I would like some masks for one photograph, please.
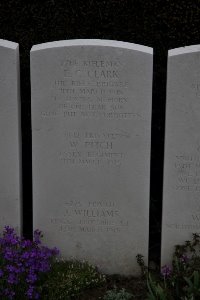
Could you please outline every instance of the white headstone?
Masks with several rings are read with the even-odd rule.
[[[0,230],[2,230],[4,226],[8,225],[17,229],[20,234],[21,228],[21,163],[20,165],[21,157],[20,144],[21,140],[20,129],[20,112],[19,75],[19,49],[18,44],[4,40],[0,40]]]
[[[133,44],[114,41],[92,40],[70,40],[43,44],[34,46],[31,52],[32,116],[33,156],[33,201],[34,227],[43,230],[46,243],[61,249],[63,257],[67,258],[86,259],[107,273],[135,274],[139,272],[135,256],[139,253],[143,254],[147,261],[148,255],[150,156],[151,107],[152,89],[152,63],[153,57],[151,48]]]
[[[190,46],[188,47],[174,49],[169,51],[168,60],[167,93],[166,116],[165,150],[164,169],[163,206],[162,235],[162,265],[171,262],[174,246],[192,238],[192,233],[200,232],[200,46]]]

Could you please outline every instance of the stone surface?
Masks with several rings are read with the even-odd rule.
[[[200,46],[190,46],[188,47],[174,49],[169,51],[168,64],[167,89],[165,148],[164,178],[163,197],[162,244],[162,265],[170,262],[174,246],[192,238],[192,233],[200,232],[200,135]]]
[[[0,40],[0,229],[1,231],[6,224],[16,228],[20,233],[21,229],[21,155],[20,144],[21,140],[20,131],[20,106],[19,81],[19,49],[18,44],[4,40]]]
[[[149,207],[150,150],[152,76],[152,63],[153,57],[151,48],[133,44],[114,41],[92,40],[73,40],[48,43],[34,46],[31,52],[32,116],[33,178],[33,200],[34,228],[40,228],[44,233],[44,241],[50,246],[56,246],[61,249],[63,257],[67,258],[74,257],[78,259],[85,259],[96,265],[103,271],[107,273],[138,274],[139,270],[135,256],[139,253],[144,254],[146,262],[148,257]]]

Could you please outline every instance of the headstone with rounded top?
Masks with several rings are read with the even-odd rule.
[[[50,246],[56,245],[64,258],[73,257],[80,260],[84,259],[97,266],[105,273],[138,274],[140,271],[136,261],[136,255],[141,252],[147,261],[148,255],[149,209],[150,153],[151,112],[152,84],[152,65],[153,57],[151,48],[139,45],[124,42],[101,40],[70,40],[42,44],[34,46],[31,51],[32,116],[33,178],[33,198],[34,228],[40,228],[44,233],[44,241]]]

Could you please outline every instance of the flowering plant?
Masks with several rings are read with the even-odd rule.
[[[68,260],[62,260],[62,259],[55,262],[52,266],[51,271],[47,274],[47,278],[43,284],[43,288],[42,299],[47,300],[63,299],[65,300],[78,299],[82,299],[81,296],[85,290],[96,287],[99,287],[106,282],[106,276],[98,272],[97,268],[90,264],[86,261]]]
[[[171,266],[168,265],[162,266],[160,274],[153,274],[149,272],[147,277],[148,295],[148,300],[173,300],[177,299],[184,300],[189,300],[200,299],[200,236],[197,234],[193,234],[193,238],[192,241],[186,241],[183,245],[179,245],[175,246],[175,251],[173,257]]]
[[[57,248],[50,249],[47,247],[41,245],[41,239],[42,235],[41,231],[37,230],[34,231],[34,237],[33,241],[27,240],[18,236],[13,228],[6,226],[3,231],[3,235],[0,239],[0,299],[39,299],[40,297],[39,284],[42,278],[42,275],[50,270],[52,259],[60,253]]]

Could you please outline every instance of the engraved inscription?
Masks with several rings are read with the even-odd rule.
[[[142,119],[141,112],[132,110],[130,112],[129,102],[134,100],[134,93],[131,100],[128,96],[129,83],[123,80],[122,72],[124,72],[123,65],[120,61],[88,60],[78,60],[69,59],[61,61],[60,66],[62,75],[60,78],[56,78],[52,84],[52,88],[53,109],[50,111],[48,110],[40,112],[42,117],[53,117],[76,118],[99,119],[99,118],[123,120],[130,119],[134,119],[138,120]]]
[[[104,166],[104,165],[111,166],[120,166],[125,158],[126,154],[124,151],[120,151],[118,146],[119,142],[125,142],[131,138],[130,134],[124,131],[119,130],[115,130],[115,132],[100,131],[94,131],[66,131],[64,134],[66,145],[66,151],[60,151],[59,155],[59,159],[66,164],[71,165],[79,165],[83,166],[87,165]]]
[[[199,231],[200,229],[200,214],[198,214],[195,212],[190,214],[189,213],[187,220],[187,224],[175,222],[173,223],[166,223],[167,228],[171,229],[191,231]]]
[[[193,205],[193,211],[195,206],[195,211],[188,212],[187,217],[185,215],[184,219],[187,219],[187,223],[185,225],[184,221],[175,221],[172,223],[166,223],[166,228],[174,230],[182,230],[194,232],[199,231],[200,227],[200,214],[197,213],[200,211],[199,199],[200,185],[200,157],[198,152],[194,153],[187,153],[185,152],[175,156],[174,163],[175,181],[174,188],[177,192],[192,193]]]
[[[129,225],[127,220],[122,218],[120,210],[116,207],[116,203],[113,201],[104,202],[106,201],[90,201],[84,205],[79,201],[70,201],[65,203],[64,211],[62,217],[58,218],[51,218],[49,223],[56,225],[59,231],[66,232],[74,231],[77,232],[96,232],[119,233],[128,230]]]
[[[200,191],[200,157],[197,153],[197,155],[187,154],[183,154],[181,155],[177,155],[175,161],[174,165],[175,171],[177,175],[176,180],[176,184],[175,188],[176,190],[189,192]]]
[[[52,83],[51,90],[51,105],[47,104],[45,109],[41,110],[41,116],[43,121],[57,122],[60,118],[63,123],[76,120],[80,123],[80,119],[89,120],[113,120],[138,122],[144,120],[141,112],[134,109],[130,103],[134,103],[134,92],[130,94],[129,90],[130,86],[128,81],[124,80],[124,64],[119,60],[106,60],[100,59],[94,60],[68,59],[60,60],[60,78],[56,78]],[[95,167],[120,167],[126,158],[126,152],[118,145],[123,144],[126,146],[129,141],[137,136],[137,132],[131,135],[130,133],[121,129],[120,123],[117,128],[107,131],[100,130],[98,131],[83,131],[83,129],[67,131],[62,125],[61,134],[63,141],[62,146],[57,154],[59,161],[68,166]]]

